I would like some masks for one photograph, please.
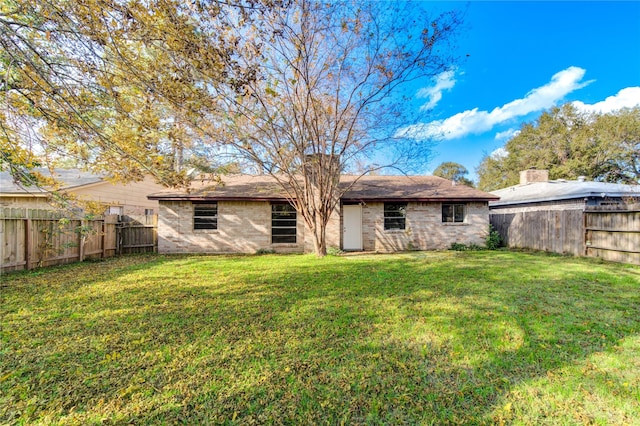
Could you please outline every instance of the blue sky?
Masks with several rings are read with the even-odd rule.
[[[425,122],[403,129],[418,140],[438,133],[442,138],[433,149],[434,157],[424,172],[430,172],[443,161],[454,161],[464,165],[475,180],[475,170],[484,155],[490,154],[501,147],[523,122],[532,122],[544,111],[567,102],[575,102],[579,108],[594,111],[608,111],[625,106],[640,105],[640,1],[617,2],[577,1],[564,2],[546,1],[529,2],[513,1],[474,2],[424,2],[425,7],[447,9],[456,8],[465,10],[464,29],[458,40],[458,52],[464,58],[454,71],[415,88],[415,108],[429,108],[430,112]]]

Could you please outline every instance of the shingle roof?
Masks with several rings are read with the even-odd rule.
[[[360,177],[344,175],[341,179],[341,185],[349,187],[341,200],[346,201],[437,201],[442,200],[465,201],[482,201],[497,200],[497,196],[462,185],[454,185],[451,181],[433,176],[366,176]],[[236,175],[236,176],[222,176],[222,184],[210,181],[202,181],[194,182],[188,191],[169,190],[149,195],[149,199],[166,200],[282,200],[287,198],[285,192],[273,177],[262,175],[258,176]]]
[[[477,200],[496,200],[496,196],[464,185],[456,184],[449,180],[434,176],[406,176],[364,176],[358,179],[342,198],[346,201],[371,200],[390,201],[394,200],[423,201],[456,200],[460,201]],[[347,185],[353,177],[345,176],[340,182]]]
[[[62,183],[62,189],[69,189],[90,184],[98,183],[104,181],[103,177],[92,173],[75,169],[55,169],[53,176],[57,181]],[[12,175],[5,170],[0,173],[0,193],[5,194],[22,194],[29,193],[31,194],[46,193],[47,191],[34,186],[26,187],[16,184]],[[53,177],[48,168],[37,168],[33,170],[47,177]]]
[[[489,206],[499,206],[529,203],[554,201],[592,197],[598,197],[602,198],[611,197],[616,198],[633,196],[640,197],[640,185],[629,185],[587,181],[552,180],[545,182],[535,182],[522,185],[517,185],[490,192],[500,197],[500,200],[491,202]]]
[[[209,199],[224,200],[275,200],[286,199],[286,193],[273,177],[265,175],[235,175],[221,177],[221,182],[210,180],[194,180],[188,190],[177,189],[173,188],[149,195],[148,198],[162,200],[205,200]]]

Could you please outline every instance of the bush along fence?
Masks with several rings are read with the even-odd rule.
[[[0,209],[0,272],[30,269],[98,258],[105,258],[128,253],[153,252],[157,250],[157,216],[127,216],[109,215],[97,217],[69,218],[65,213],[45,210],[17,209]]]
[[[625,263],[640,264],[640,204],[630,204],[632,205],[596,206],[573,210],[543,210],[512,213],[504,213],[490,212],[490,223],[500,234],[506,246],[510,248],[520,248],[538,250],[579,256],[598,257],[607,260]]]

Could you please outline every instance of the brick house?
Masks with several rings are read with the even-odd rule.
[[[348,251],[365,251],[388,252],[407,250],[423,250],[446,249],[454,242],[483,245],[489,226],[489,201],[498,200],[496,196],[434,176],[366,176],[358,178],[344,175],[339,183],[348,189],[341,198],[326,228],[327,247],[333,247]],[[159,201],[158,238],[158,252],[163,253],[254,253],[259,250],[272,250],[278,252],[313,252],[313,242],[302,218],[288,202],[284,192],[271,176],[224,176],[221,183],[206,181],[196,183],[187,191],[166,191],[149,195],[148,199]]]

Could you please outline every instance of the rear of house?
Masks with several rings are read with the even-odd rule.
[[[368,176],[362,177],[342,176],[341,183],[346,190],[338,202],[327,226],[327,246],[349,251],[369,251],[384,252],[445,249],[456,243],[483,245],[489,226],[488,202],[498,197],[441,178],[430,176]],[[291,206],[283,190],[270,176],[224,176],[222,183],[201,182],[184,192],[166,191],[148,196],[159,202],[158,249],[160,253],[254,253],[261,250],[280,252],[309,252],[313,250],[313,241],[301,215]]]

